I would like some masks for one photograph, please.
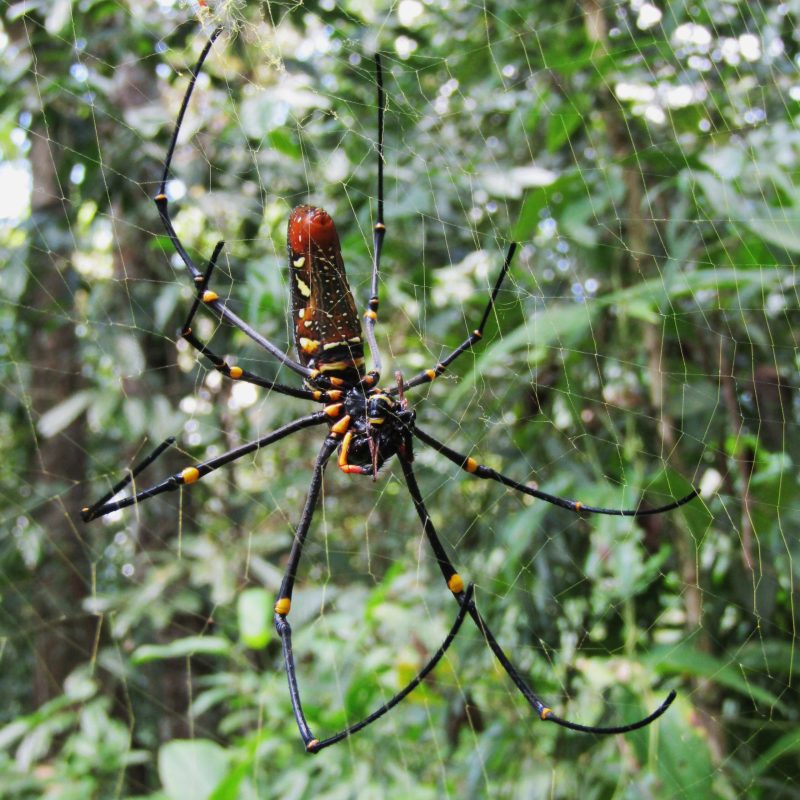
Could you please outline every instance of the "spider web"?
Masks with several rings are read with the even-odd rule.
[[[4,727],[0,728],[0,784],[5,796],[350,797],[797,796],[796,574],[796,318],[798,100],[796,3],[707,3],[694,7],[642,2],[560,4],[292,3],[99,3],[80,6],[61,0],[45,10],[26,3],[5,7],[0,42],[6,99],[2,143],[4,284],[3,647]],[[367,299],[377,195],[375,50],[383,52],[386,90],[386,224],[378,333],[385,385],[434,365],[476,327],[510,240],[521,244],[481,343],[432,384],[408,393],[420,428],[520,482],[600,507],[659,506],[699,488],[700,499],[667,515],[637,519],[573,514],[468,475],[419,441],[413,462],[431,518],[491,628],[522,673],[559,714],[584,724],[620,724],[648,714],[673,687],[679,698],[655,725],[626,737],[588,738],[538,721],[468,621],[431,678],[376,725],[312,759],[303,756],[270,614],[322,437],[319,428],[302,432],[211,475],[190,490],[166,494],[84,526],[78,513],[167,435],[178,443],[135,481],[139,488],[310,413],[308,403],[223,379],[177,336],[193,292],[152,206],[170,133],[196,57],[215,24],[227,29],[207,60],[181,132],[168,187],[176,229],[199,265],[225,240],[213,288],[252,326],[291,353],[284,247],[287,215],[296,203],[322,204],[337,221],[354,297]],[[377,481],[342,474],[331,463],[300,568],[291,615],[303,704],[320,739],[365,716],[409,682],[444,638],[457,612],[427,545],[397,463],[389,463]],[[203,314],[194,328],[219,353],[259,374],[300,385],[241,335]]]

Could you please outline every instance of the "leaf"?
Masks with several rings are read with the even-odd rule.
[[[302,155],[301,149],[295,137],[289,134],[286,129],[277,129],[270,132],[267,137],[270,144],[273,149],[295,160],[299,160]]]
[[[596,222],[596,216],[599,210],[598,198],[580,198],[566,205],[558,217],[559,225],[565,235],[577,243],[589,249],[597,247],[599,227]]]
[[[658,671],[664,674],[671,673],[679,673],[707,679],[749,698],[754,702],[760,702],[772,709],[778,709],[785,713],[789,712],[787,706],[774,694],[754,682],[758,674],[753,672],[753,681],[737,661],[729,659],[722,659],[699,650],[690,642],[684,642],[676,646],[667,648],[655,648],[646,659]]]
[[[166,645],[144,645],[136,649],[131,658],[132,663],[139,665],[158,660],[200,655],[214,655],[225,656],[230,653],[231,645],[229,641],[221,637],[211,636],[194,636],[176,640]]]
[[[720,796],[714,790],[715,769],[705,731],[692,724],[693,707],[687,702],[679,700],[658,720],[656,769],[662,784],[662,797],[701,797],[709,800]],[[643,743],[647,741],[652,732],[641,731],[634,735]],[[646,744],[642,744],[639,752],[646,753]]]
[[[165,793],[170,800],[209,800],[217,786],[225,777],[228,771],[229,757],[224,749],[212,741],[195,739],[197,740],[176,740],[168,743],[160,749],[158,757],[158,771]]]
[[[88,408],[92,401],[92,391],[84,390],[74,394],[45,413],[40,417],[37,427],[40,434],[45,438],[51,438],[64,430]]]
[[[546,145],[548,152],[553,153],[559,149],[570,137],[582,122],[585,118],[576,108],[570,107],[565,107],[557,113],[549,115],[548,120],[546,139]]]
[[[526,241],[531,239],[541,218],[541,211],[547,207],[553,187],[537,188],[526,193],[518,218],[513,230],[512,237],[518,241]]]
[[[45,27],[48,33],[54,36],[64,29],[70,21],[72,13],[72,0],[56,0],[49,5],[48,13],[45,16]]]
[[[754,763],[752,769],[754,775],[758,775],[762,773],[776,761],[781,758],[785,757],[792,753],[796,752],[800,753],[800,730],[794,730],[787,733],[781,737],[760,756]]]
[[[705,196],[713,207],[714,215],[729,220],[732,224],[743,225],[754,234],[768,243],[795,253],[800,253],[800,211],[796,204],[783,207],[772,206],[760,199],[749,198],[737,192],[731,185],[720,180],[709,173],[698,172],[694,176],[695,183],[701,187]]]
[[[237,608],[238,621],[241,640],[247,647],[257,650],[263,649],[271,639],[272,626],[271,613],[271,596],[262,588],[250,588],[241,592],[238,599]]]

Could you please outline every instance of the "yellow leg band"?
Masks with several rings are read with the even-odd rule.
[[[543,720],[547,720],[549,716],[551,716],[553,712],[552,713],[552,709],[546,707],[545,706],[540,713],[540,718]]]
[[[233,379],[237,379],[241,377],[243,373],[243,369],[237,366],[229,367],[229,376]]]
[[[199,470],[195,467],[187,467],[179,474],[184,484],[190,484],[196,482],[200,478],[200,474]]]
[[[208,290],[203,293],[202,300],[206,303],[210,303],[215,301],[219,299],[219,295],[215,292],[210,290]]]
[[[448,581],[448,587],[454,594],[458,594],[464,591],[464,583],[462,578],[458,573],[454,573]]]
[[[346,467],[348,464],[347,458],[352,437],[352,431],[347,431],[344,436],[340,450],[338,460],[338,466],[341,468]]]
[[[333,425],[330,430],[332,434],[343,435],[347,430],[349,426],[351,418],[348,414]]]
[[[282,616],[286,616],[289,612],[291,607],[291,601],[288,597],[284,597],[277,601],[274,607],[274,611],[278,614]]]

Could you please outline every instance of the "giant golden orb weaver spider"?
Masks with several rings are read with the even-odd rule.
[[[215,457],[191,465],[156,484],[119,500],[112,499],[175,440],[168,439],[93,505],[82,510],[86,522],[194,482],[229,463],[308,427],[325,426],[326,434],[315,463],[307,495],[274,608],[274,625],[280,637],[293,711],[306,751],[315,753],[367,727],[400,702],[434,669],[457,635],[465,619],[469,616],[525,700],[541,719],[572,730],[594,734],[621,734],[646,726],[663,714],[675,698],[674,690],[650,715],[629,724],[606,727],[579,724],[558,716],[533,691],[498,642],[476,606],[473,585],[464,582],[442,544],[426,508],[413,470],[413,446],[416,439],[474,477],[495,481],[519,492],[574,512],[634,517],[664,513],[692,500],[697,491],[659,508],[621,509],[595,507],[552,495],[524,484],[454,450],[420,428],[405,393],[433,380],[480,340],[514,256],[516,245],[510,245],[476,330],[438,363],[406,380],[397,372],[393,386],[380,388],[381,363],[375,335],[379,303],[379,272],[384,236],[383,142],[385,99],[380,56],[375,57],[378,118],[378,182],[370,296],[365,314],[366,341],[374,366],[367,372],[361,325],[345,273],[337,231],[332,219],[323,209],[300,205],[290,213],[287,237],[296,361],[240,318],[211,288],[211,279],[224,243],[218,242],[204,272],[198,268],[178,237],[169,214],[166,186],[181,125],[203,64],[223,29],[218,27],[211,35],[194,68],[177,117],[155,203],[170,241],[189,273],[197,292],[182,329],[182,337],[227,378],[321,405],[321,409],[296,420],[260,438]],[[396,456],[408,491],[445,582],[459,608],[448,635],[417,675],[387,702],[360,721],[323,740],[312,734],[302,707],[288,616],[302,553],[320,494],[325,466],[337,450],[339,468],[345,473],[376,478],[383,463]],[[278,383],[226,362],[197,337],[191,326],[201,305],[243,332],[278,362],[304,379],[302,389]]]

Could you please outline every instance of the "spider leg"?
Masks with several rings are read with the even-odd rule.
[[[474,459],[453,450],[429,434],[414,426],[413,434],[425,443],[470,474],[483,479],[490,479],[523,493],[573,512],[630,517],[639,517],[657,515],[677,508],[697,497],[700,491],[693,489],[690,493],[676,501],[656,508],[619,509],[590,506],[580,502],[559,497],[522,484],[489,467],[480,464]]]
[[[113,487],[112,491],[92,506],[83,508],[82,516],[85,523],[120,509],[136,504],[156,495],[175,490],[181,486],[193,483],[213,471],[252,452],[267,446],[299,430],[326,422],[330,418],[323,410],[294,421],[258,439],[228,451],[218,456],[185,468],[181,471],[152,486],[138,492],[132,496],[111,502],[106,502],[123,488],[143,469],[151,463],[173,440],[168,439],[139,465],[130,472],[128,476]]]
[[[464,592],[458,613],[450,630],[440,646],[416,676],[401,690],[383,705],[359,722],[350,726],[338,733],[307,748],[310,752],[315,753],[322,749],[353,735],[377,720],[398,704],[419,685],[436,666],[454,640],[473,602],[474,584],[469,584]]]
[[[229,365],[223,358],[217,355],[195,335],[191,326],[201,303],[208,303],[218,298],[217,293],[207,289],[218,258],[224,246],[224,242],[220,241],[216,245],[205,273],[196,277],[194,281],[197,289],[196,295],[182,328],[181,335],[189,344],[210,361],[216,370],[231,379],[253,384],[282,394],[304,399],[325,402],[340,399],[341,392],[330,392],[312,391],[291,387],[259,376],[241,367]]]
[[[378,319],[379,297],[378,283],[382,246],[386,231],[384,220],[384,124],[385,99],[381,61],[380,55],[376,53],[375,58],[378,114],[378,140],[377,144],[378,164],[377,220],[373,232],[373,259],[370,297],[365,315],[365,325],[366,335],[374,367],[361,381],[369,387],[379,381],[382,365],[375,335],[375,327]]]
[[[293,588],[302,551],[310,526],[321,489],[324,470],[328,461],[338,444],[337,438],[328,435],[323,443],[315,463],[309,490],[299,523],[296,530],[286,570],[283,577],[274,609],[274,626],[281,640],[285,668],[293,711],[302,740],[309,751],[317,741],[308,725],[303,711],[296,674],[291,635],[291,627],[286,618],[290,612]]]
[[[510,267],[517,245],[513,242],[509,247],[501,270],[493,289],[479,325],[463,342],[433,368],[422,371],[404,383],[403,388],[408,389],[431,382],[445,371],[448,366],[465,351],[471,349],[475,343],[482,338],[484,329],[496,301],[497,296]],[[390,390],[390,394],[395,394],[399,391],[396,386]]]
[[[175,442],[175,437],[170,436],[152,451],[149,455],[127,472],[127,474],[120,480],[103,496],[91,507],[83,509],[84,520],[87,521],[87,514],[91,514],[96,509],[102,506],[121,491],[130,483],[145,469],[152,463],[169,447]]]
[[[402,689],[383,705],[362,720],[323,740],[317,739],[311,731],[303,712],[292,645],[291,627],[286,618],[291,608],[291,598],[303,547],[308,533],[320,492],[324,470],[329,459],[338,444],[338,439],[330,435],[324,442],[316,461],[307,499],[298,525],[275,607],[274,624],[281,640],[285,668],[293,711],[302,740],[308,752],[315,753],[356,733],[374,722],[398,704],[423,681],[439,662],[456,636],[472,603],[473,585],[461,593],[460,609],[450,630],[440,646],[416,676]]]
[[[424,530],[448,587],[462,607],[466,607],[468,612],[503,668],[512,680],[529,705],[535,710],[539,718],[576,731],[595,734],[612,734],[625,733],[648,725],[663,714],[676,697],[674,689],[656,710],[644,718],[630,724],[608,727],[590,726],[572,722],[556,715],[535,693],[527,684],[501,647],[478,611],[473,599],[467,600],[463,580],[447,555],[427,511],[413,471],[410,458],[401,456],[399,458],[408,488]]]
[[[221,27],[214,30],[204,48],[191,74],[191,78],[182,102],[168,150],[159,191],[154,200],[166,232],[175,250],[187,268],[194,282],[202,282],[203,276],[184,247],[175,230],[169,212],[166,185],[180,129],[199,74],[212,46],[223,30]],[[204,302],[215,311],[219,318],[225,320],[239,329],[284,365],[305,378],[312,378],[312,371],[290,358],[279,348],[251,327],[217,297]],[[214,254],[218,255],[222,245],[218,244]]]

